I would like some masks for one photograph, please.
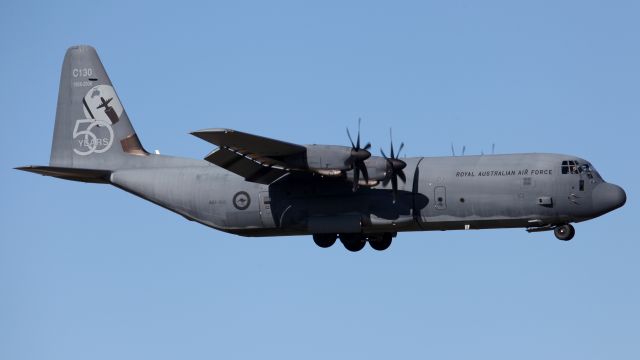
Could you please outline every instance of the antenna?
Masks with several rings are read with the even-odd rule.
[[[462,150],[462,151],[461,155],[464,156],[465,154],[466,148],[467,147],[463,145]]]
[[[491,152],[493,156],[495,153],[495,143],[492,143],[492,152]]]
[[[456,156],[455,153],[455,151],[453,143],[451,143],[451,150],[452,156]]]

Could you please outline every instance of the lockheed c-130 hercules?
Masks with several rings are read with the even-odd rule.
[[[590,162],[574,156],[541,153],[496,155],[400,158],[392,143],[388,154],[381,150],[381,156],[372,156],[369,143],[361,147],[359,128],[355,143],[347,131],[352,146],[320,145],[300,145],[227,129],[207,129],[191,133],[217,146],[203,161],[149,153],[142,146],[94,48],[87,46],[72,46],[67,52],[63,62],[52,147],[49,166],[26,166],[18,169],[74,181],[110,184],[207,226],[230,233],[247,236],[312,235],[316,244],[324,248],[332,246],[339,239],[347,250],[359,251],[368,243],[376,250],[387,250],[397,233],[407,231],[506,228],[524,228],[531,232],[552,230],[559,240],[571,240],[575,231],[571,224],[595,218],[624,205],[627,196],[621,187],[605,182]]]

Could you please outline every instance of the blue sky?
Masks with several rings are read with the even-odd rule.
[[[0,5],[0,75],[2,206],[0,248],[0,359],[350,358],[633,359],[640,358],[640,303],[636,193],[639,172],[633,156],[637,151],[640,85],[640,3],[633,1],[588,1],[246,2],[113,3],[4,1]],[[528,234],[521,229],[401,234],[388,251],[348,253],[340,245],[322,251],[308,237],[244,238],[213,231],[111,187],[67,182],[11,170],[14,166],[48,163],[62,57],[67,47],[76,44],[95,45],[146,149],[201,159],[211,146],[187,133],[201,128],[228,127],[299,143],[348,144],[344,128],[363,118],[363,137],[377,148],[388,146],[388,127],[393,126],[396,142],[405,141],[407,155],[448,155],[451,142],[470,153],[488,152],[494,142],[498,153],[553,152],[573,154],[591,160],[605,179],[625,187],[629,199],[625,208],[578,226],[575,240],[563,244],[548,233]]]

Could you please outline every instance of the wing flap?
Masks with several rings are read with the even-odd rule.
[[[227,170],[243,177],[248,181],[264,184],[269,184],[286,174],[286,170],[267,165],[261,164],[241,154],[225,148],[218,148],[204,159]]]
[[[191,134],[220,147],[208,155],[205,160],[243,177],[248,181],[265,184],[269,184],[289,172],[292,166],[287,164],[288,159],[306,153],[306,147],[295,144],[250,134],[228,129],[204,129]]]

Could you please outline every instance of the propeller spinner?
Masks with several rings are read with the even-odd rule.
[[[390,180],[392,184],[393,198],[393,203],[395,203],[397,198],[398,178],[404,183],[406,183],[406,177],[403,169],[407,166],[406,162],[399,159],[400,153],[404,146],[404,143],[401,144],[396,155],[394,152],[394,149],[392,137],[392,132],[390,128],[390,157],[387,157],[382,148],[380,149],[382,155],[387,162],[387,175],[383,183],[384,186],[388,185]]]

